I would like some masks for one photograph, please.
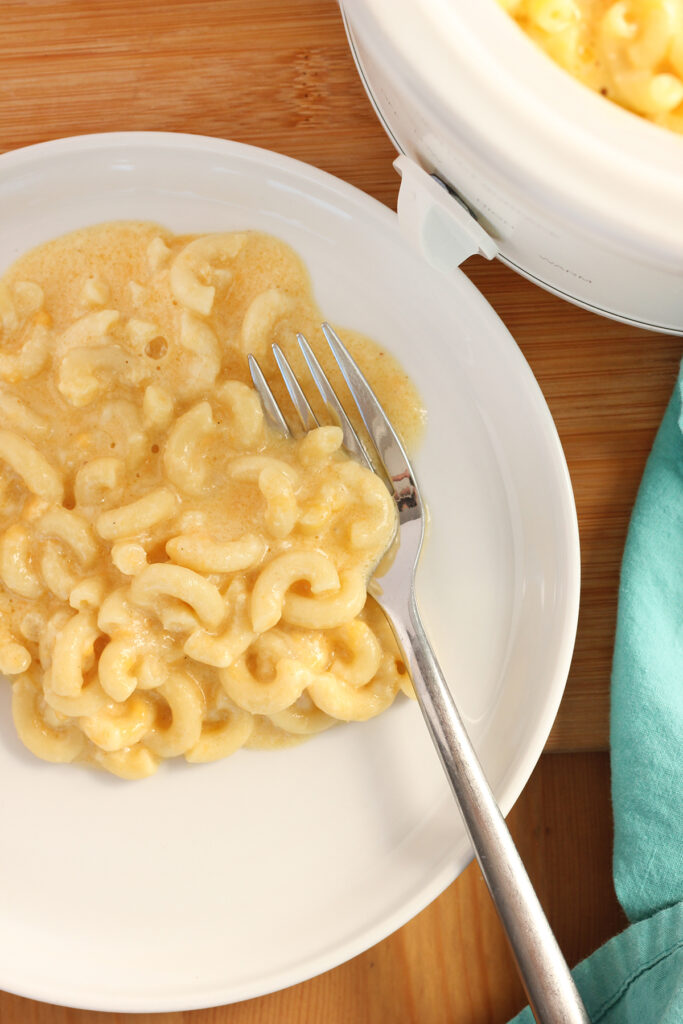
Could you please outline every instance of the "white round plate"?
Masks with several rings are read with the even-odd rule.
[[[42,764],[21,747],[11,723],[9,686],[0,686],[0,797],[4,841],[0,845],[0,987],[35,999],[109,1011],[167,1011],[228,1003],[280,989],[330,968],[378,942],[422,909],[456,877],[472,856],[468,840],[416,705],[402,698],[384,716],[365,724],[339,727],[298,748],[277,752],[240,752],[224,762],[204,766],[170,763],[149,780],[129,784],[83,768]],[[575,637],[579,584],[578,536],[571,486],[556,431],[538,386],[513,340],[486,302],[460,272],[447,281],[424,266],[400,236],[395,215],[376,201],[321,171],[268,152],[202,137],[139,133],[82,137],[43,144],[0,157],[0,271],[24,250],[73,228],[118,218],[148,219],[183,232],[251,228],[271,232],[291,243],[307,262],[321,309],[329,320],[364,331],[392,351],[409,370],[428,408],[429,426],[415,462],[431,513],[430,535],[418,576],[418,596],[427,628],[502,809],[507,813],[526,782],[545,743],[562,695]]]

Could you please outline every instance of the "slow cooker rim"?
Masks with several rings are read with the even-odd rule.
[[[524,193],[533,187],[534,195],[550,206],[565,203],[571,196],[573,220],[589,234],[607,234],[616,248],[631,250],[636,246],[642,256],[662,265],[683,260],[683,235],[677,230],[671,202],[664,202],[658,213],[652,201],[673,193],[673,208],[683,204],[683,176],[660,159],[663,153],[683,169],[683,138],[605,100],[553,63],[516,25],[494,0],[488,6],[507,42],[514,40],[534,72],[551,79],[553,85],[580,109],[592,111],[592,121],[580,123],[559,116],[548,122],[555,136],[540,149],[542,159],[534,164],[527,146],[505,146],[489,132],[482,132],[480,122],[501,119],[500,95],[509,96],[499,80],[495,98],[491,99],[490,78],[478,67],[478,99],[486,95],[488,117],[477,120],[468,114],[467,104],[456,108],[437,86],[434,63],[418,63],[407,49],[408,32],[400,33],[396,24],[403,9],[418,18],[446,0],[421,0],[419,5],[401,0],[392,0],[393,24],[386,16],[387,0],[339,0],[344,11],[352,14],[350,24],[355,36],[361,25],[364,45],[381,35],[383,45],[391,48],[390,57],[398,63],[401,82],[407,82],[448,133],[467,133],[467,144],[482,160],[505,166],[506,177]],[[615,120],[619,131],[625,124],[638,140],[639,153],[657,151],[652,162],[634,165],[621,150],[610,146],[599,128]],[[577,178],[569,179],[568,168],[577,157],[577,139],[580,143],[580,155],[586,166],[577,189]],[[508,74],[508,83],[519,91],[519,75]],[[539,152],[539,136],[526,134],[526,141],[534,140],[536,156]],[[459,5],[448,0],[448,9],[456,18]],[[624,219],[623,208],[637,211],[637,217]],[[622,197],[618,211],[614,205],[617,189]],[[568,154],[567,135],[572,132],[572,151]],[[539,95],[533,92],[533,103],[540,104]],[[416,32],[410,32],[410,42],[415,44]],[[444,45],[436,34],[429,39]],[[465,45],[458,55],[467,54]],[[509,117],[509,103],[504,110]]]

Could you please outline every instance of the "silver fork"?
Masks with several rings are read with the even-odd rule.
[[[398,550],[386,573],[373,582],[373,596],[385,612],[409,667],[418,702],[461,812],[484,877],[509,940],[533,1012],[539,1024],[590,1024],[589,1018],[488,783],[422,625],[414,594],[415,572],[424,536],[425,509],[412,467],[401,442],[366,379],[332,328],[326,323],[322,329],[372,441],[398,511]],[[346,450],[373,471],[374,467],[307,340],[300,333],[297,340],[320,395],[333,420],[341,426]],[[319,425],[299,382],[279,346],[273,345],[274,357],[305,432]],[[291,431],[254,356],[248,356],[252,378],[270,426],[287,437]]]

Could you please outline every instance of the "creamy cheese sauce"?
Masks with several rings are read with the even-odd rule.
[[[586,85],[620,105],[671,130],[683,133],[683,0],[542,0],[499,0],[502,6],[512,14],[524,31],[560,65]]]
[[[319,328],[322,320],[304,263],[283,241],[255,232],[179,237],[152,223],[121,222],[87,228],[42,245],[21,257],[0,281],[0,403],[5,429],[0,431],[0,669],[14,679],[13,711],[19,734],[32,752],[51,761],[88,761],[128,779],[149,775],[167,756],[207,762],[244,747],[285,746],[341,721],[365,719],[382,711],[410,684],[390,630],[365,590],[366,577],[387,547],[395,528],[395,509],[383,483],[340,451],[340,430],[333,425],[287,440],[267,429],[247,366],[247,353],[255,354],[284,410],[292,412],[270,348],[278,342],[302,381],[310,380],[296,341],[297,331],[307,336],[349,412],[353,406]],[[414,446],[424,425],[425,412],[406,373],[390,355],[362,335],[339,328],[339,334],[360,365],[408,446]],[[308,393],[322,425],[330,420],[311,386]]]

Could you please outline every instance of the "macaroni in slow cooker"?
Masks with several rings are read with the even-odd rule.
[[[268,748],[290,744],[342,721],[365,720],[385,710],[410,683],[388,625],[366,593],[366,578],[393,537],[395,506],[382,480],[341,452],[341,429],[327,425],[297,439],[284,439],[267,429],[257,394],[250,385],[245,354],[252,352],[274,372],[270,343],[277,339],[300,371],[294,332],[301,330],[316,344],[321,320],[303,263],[283,242],[254,232],[177,237],[155,225],[123,221],[79,231],[39,247],[21,258],[0,281],[0,491],[0,670],[13,679],[13,712],[18,734],[34,755],[53,762],[88,761],[128,780],[148,776],[168,757],[202,763],[224,757],[241,747]],[[344,338],[374,384],[391,417],[410,439],[423,416],[414,389],[395,362],[366,340],[344,331]],[[341,379],[322,343],[317,352],[338,385]]]
[[[683,132],[683,0],[542,0],[498,0],[529,36],[533,39],[559,64],[579,80],[616,103],[646,118],[677,132]]]

